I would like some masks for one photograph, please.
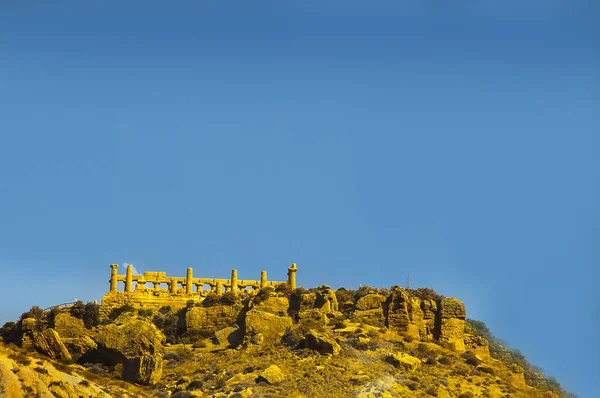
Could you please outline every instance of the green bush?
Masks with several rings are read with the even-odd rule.
[[[133,306],[127,304],[120,307],[112,309],[109,315],[109,318],[114,321],[117,317],[126,312],[131,312],[132,314],[135,310]]]
[[[236,294],[232,292],[225,292],[220,298],[220,304],[225,305],[234,305],[238,300],[238,298]]]

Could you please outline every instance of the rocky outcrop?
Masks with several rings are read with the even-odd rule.
[[[420,338],[419,325],[414,322],[415,312],[420,312],[416,318],[422,320],[423,318],[422,312],[419,307],[415,307],[415,303],[403,289],[399,288],[394,288],[385,303],[385,325],[391,330],[399,333],[408,335],[416,339]]]
[[[273,344],[280,341],[285,332],[292,327],[292,321],[290,317],[286,316],[280,316],[254,309],[247,312],[245,318],[244,341],[245,345],[253,344],[257,345],[268,344]]]
[[[67,312],[63,312],[58,314],[57,314],[54,320],[54,328],[60,336],[62,338],[74,338],[84,336],[90,332],[86,329],[82,320],[74,317]]]
[[[321,328],[325,326],[329,323],[329,319],[326,314],[318,309],[312,308],[314,309],[310,309],[302,311],[298,314],[298,323],[304,328],[317,329]]]
[[[40,332],[33,332],[33,345],[38,351],[46,355],[52,359],[65,360],[71,360],[72,358],[69,352],[61,340],[58,334],[55,330],[50,328]]]
[[[453,298],[443,298],[440,303],[440,312],[439,310],[440,324],[438,340],[446,342],[453,346],[457,352],[465,352],[464,336],[466,312],[464,305],[460,300]]]
[[[209,337],[215,332],[226,327],[230,326],[236,322],[242,309],[242,305],[235,305],[231,306],[225,305],[216,305],[209,307],[194,307],[186,309],[185,318],[185,328],[188,333],[195,333]]]
[[[98,350],[123,363],[123,380],[143,384],[152,384],[159,380],[162,372],[162,361],[164,350],[165,335],[146,319],[135,318],[133,315],[125,313],[118,317],[113,324],[100,327],[96,339]]]
[[[236,346],[242,343],[243,336],[241,336],[240,329],[237,327],[228,327],[215,332],[213,337],[213,341],[216,345],[225,347],[228,346]]]
[[[306,334],[304,343],[305,347],[316,351],[322,354],[338,355],[341,350],[340,346],[337,342],[334,337],[318,331],[316,330],[311,330]]]
[[[466,351],[472,352],[478,360],[483,361],[489,361],[491,358],[489,349],[489,345],[488,341],[484,338],[480,336],[465,333],[464,338],[464,342]]]

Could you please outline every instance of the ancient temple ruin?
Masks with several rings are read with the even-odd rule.
[[[293,263],[287,270],[287,281],[269,281],[265,270],[261,271],[260,280],[239,279],[237,269],[232,269],[230,279],[204,278],[193,278],[193,268],[187,268],[186,277],[167,276],[166,272],[145,272],[141,275],[134,275],[132,264],[127,266],[125,275],[118,275],[118,264],[111,264],[110,291],[102,299],[102,307],[113,307],[128,304],[137,308],[142,307],[157,307],[167,305],[174,307],[184,307],[188,300],[200,301],[207,295],[213,293],[221,296],[224,292],[231,292],[235,294],[244,291],[250,294],[255,294],[260,288],[273,287],[285,283],[289,285],[291,289],[296,289],[296,278],[297,266]],[[119,282],[124,282],[123,291],[119,290]]]

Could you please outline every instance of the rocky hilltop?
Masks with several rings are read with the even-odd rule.
[[[405,289],[395,286],[388,290],[362,287],[358,290],[332,289],[326,285],[313,289],[293,288],[287,282],[250,292],[208,293],[199,299],[187,300],[181,307],[136,304],[104,305],[77,303],[69,307],[43,311],[36,307],[23,314],[19,321],[6,323],[0,330],[4,342],[0,347],[0,397],[141,397],[416,397],[570,397],[553,378],[547,378],[518,353],[500,345],[482,322],[468,320],[464,304],[460,300],[441,296],[430,289]]]

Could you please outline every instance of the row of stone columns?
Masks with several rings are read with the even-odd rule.
[[[118,264],[111,264],[110,292],[118,292]],[[126,268],[125,288],[125,292],[132,292],[133,272],[133,267],[130,263]],[[290,267],[288,269],[288,284],[291,289],[296,289],[296,276],[297,268],[295,263]],[[193,268],[187,268],[185,287],[186,294],[192,294],[193,278]],[[233,269],[231,274],[230,291],[237,295],[238,290],[237,286],[238,280],[237,270]],[[267,271],[261,271],[260,286],[261,289],[267,287]],[[171,293],[175,293],[177,289],[177,283],[175,279],[171,279],[169,290]],[[216,281],[215,289],[217,294],[222,294],[222,281]],[[155,282],[155,291],[158,285]]]

